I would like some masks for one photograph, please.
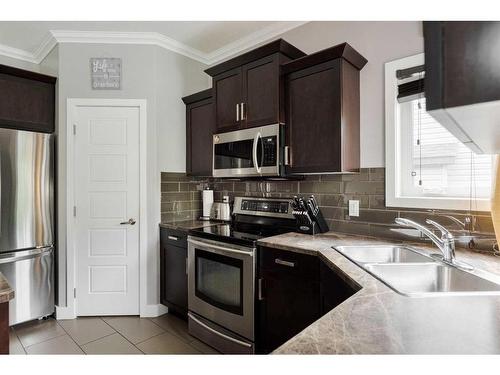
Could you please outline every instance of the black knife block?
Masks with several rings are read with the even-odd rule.
[[[320,233],[324,233],[329,231],[329,228],[327,223],[320,209],[316,215],[313,215],[313,219],[317,225],[318,229]]]
[[[300,233],[308,234],[312,234],[312,235],[321,233],[319,230],[318,225],[313,221],[310,225],[308,224],[301,224],[297,223],[297,231]]]

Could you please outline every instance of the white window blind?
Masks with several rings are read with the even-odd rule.
[[[492,159],[491,155],[476,155],[460,142],[426,112],[425,97],[397,104],[399,108],[401,155],[402,159],[400,172],[402,193],[405,196],[475,198],[489,198],[491,191]]]

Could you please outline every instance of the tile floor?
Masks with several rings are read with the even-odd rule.
[[[141,318],[133,316],[95,317],[84,317],[73,320],[65,320],[57,321],[53,319],[24,323],[11,328],[10,333],[10,354],[217,354],[218,352],[195,338],[189,335],[186,322],[169,313],[156,318]]]

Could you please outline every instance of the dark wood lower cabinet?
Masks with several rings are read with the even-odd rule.
[[[258,275],[256,288],[257,292],[256,317],[256,348],[258,353],[263,354],[270,353],[322,316],[337,306],[355,293],[360,287],[345,276],[322,263],[318,257],[264,247],[258,247]]]
[[[0,303],[0,354],[9,354],[9,302]]]
[[[256,333],[257,339],[257,352],[263,354],[271,352],[320,317],[319,288],[319,268],[318,258],[301,254],[261,247],[259,251],[259,277],[262,288],[262,299],[257,301]]]
[[[160,228],[160,299],[161,303],[169,308],[169,312],[172,312],[186,319],[187,319],[187,275],[186,271],[187,253],[187,238],[186,233],[163,228]]]
[[[333,270],[322,262],[320,262],[320,304],[321,316],[327,313],[350,297],[360,289],[361,287],[353,281],[341,276],[341,271],[335,271]]]

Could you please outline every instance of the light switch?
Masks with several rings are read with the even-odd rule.
[[[349,207],[349,216],[359,217],[359,200],[350,200],[348,201]]]

